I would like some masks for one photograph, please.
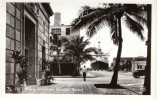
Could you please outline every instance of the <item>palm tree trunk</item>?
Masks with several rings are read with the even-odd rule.
[[[72,75],[76,75],[77,71],[77,62],[75,65],[74,71]]]
[[[79,71],[80,67],[80,57],[79,55],[78,64],[77,71],[77,75],[80,75],[80,69]]]
[[[77,63],[74,70],[73,75],[80,75],[79,70],[79,68],[78,63]]]
[[[72,75],[76,75],[77,69],[77,60],[75,56],[75,66],[74,71]]]
[[[121,18],[118,18],[118,19],[119,33],[118,31],[119,35],[119,39],[118,48],[117,56],[116,63],[114,67],[114,72],[110,83],[112,86],[116,86],[117,84],[118,77],[118,73],[120,62],[121,55],[122,47],[122,38],[121,25]]]
[[[148,20],[147,18],[148,23],[147,21],[148,25],[148,33],[147,48],[147,61],[145,69],[145,76],[144,85],[144,89],[142,94],[145,95],[150,95],[151,93],[150,94],[151,89],[151,85],[150,87],[151,81],[151,6],[149,3],[147,6],[147,16]]]
[[[74,70],[73,75],[80,75],[80,69],[79,71],[80,66],[80,62],[78,57],[77,56],[78,59],[76,59],[76,65]]]
[[[60,76],[61,74],[61,70],[59,57],[59,49],[57,52],[58,62],[59,74]]]

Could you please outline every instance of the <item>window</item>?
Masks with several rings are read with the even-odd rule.
[[[56,28],[51,30],[52,32],[52,34],[56,34],[61,35],[61,28]]]
[[[45,48],[46,47],[42,46],[42,71],[46,70],[45,69],[45,63],[46,59]]]
[[[70,28],[66,28],[66,35],[70,35]]]
[[[138,64],[137,69],[143,69],[143,65],[139,65]]]

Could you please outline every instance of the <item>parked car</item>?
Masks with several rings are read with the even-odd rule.
[[[145,70],[143,69],[138,69],[133,72],[133,77],[136,78],[140,78],[140,76],[144,76],[145,74]]]
[[[110,69],[105,70],[111,72],[113,70]]]

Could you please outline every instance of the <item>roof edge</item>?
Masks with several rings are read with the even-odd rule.
[[[43,7],[46,9],[50,16],[52,16],[54,14],[52,9],[50,5],[50,3],[42,3]]]

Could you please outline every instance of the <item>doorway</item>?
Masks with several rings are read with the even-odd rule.
[[[36,84],[35,73],[35,25],[26,15],[25,18],[25,53],[26,59],[27,59],[30,66],[27,67],[28,75],[29,73],[30,77],[28,77],[26,81],[27,85],[34,85]]]

